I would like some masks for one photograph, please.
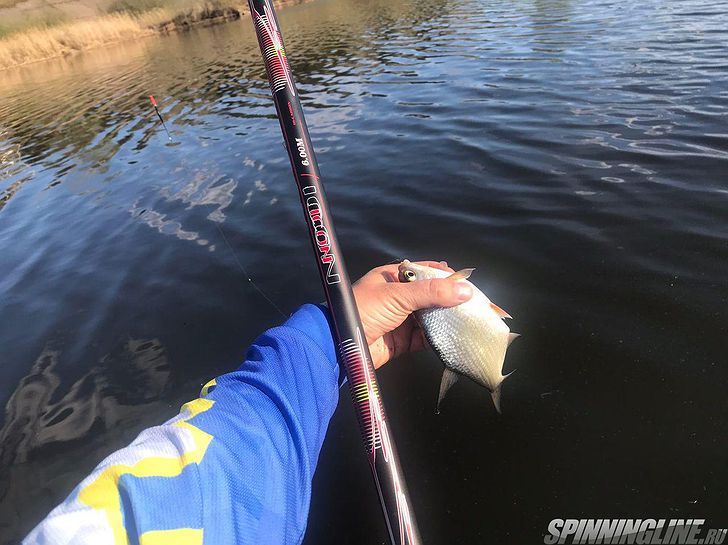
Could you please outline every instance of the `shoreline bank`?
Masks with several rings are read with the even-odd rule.
[[[163,35],[186,30],[196,26],[209,26],[239,19],[249,15],[248,3],[242,3],[238,0],[207,0],[203,2],[175,8],[163,7],[140,13],[118,12],[65,22],[45,28],[31,28],[0,38],[0,72],[56,58],[65,57],[89,50],[109,46],[130,40]],[[277,7],[299,4],[307,0],[277,0],[272,3]]]

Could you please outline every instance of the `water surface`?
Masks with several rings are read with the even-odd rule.
[[[461,380],[438,415],[433,414],[441,367],[431,354],[405,358],[379,372],[420,526],[427,543],[539,543],[552,517],[705,518],[716,527],[727,526],[728,299],[728,14],[724,3],[708,0],[683,2],[406,0],[321,0],[281,11],[280,18],[341,240],[354,278],[376,265],[401,257],[446,259],[455,267],[477,267],[473,280],[515,317],[510,327],[524,336],[510,349],[505,370],[518,369],[503,388],[503,416],[496,416],[488,392]],[[0,408],[0,543],[15,543],[108,453],[128,443],[142,429],[169,417],[211,377],[236,367],[254,336],[282,319],[260,290],[286,315],[305,302],[323,299],[250,20],[245,20],[97,51],[0,75]],[[315,484],[307,544],[384,543],[385,533],[348,399],[344,393],[322,454]],[[169,143],[147,101],[155,93],[174,138]]]

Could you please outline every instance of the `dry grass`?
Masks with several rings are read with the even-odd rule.
[[[76,21],[43,28],[35,28],[8,36],[0,41],[0,69],[29,63],[37,60],[66,55],[77,51],[111,43],[151,33],[151,29],[147,27],[137,18],[124,14],[104,15],[91,21]]]
[[[51,26],[32,28],[0,38],[0,70],[45,59],[67,55],[83,50],[150,35],[177,30],[204,21],[234,19],[240,17],[243,7],[234,0],[209,2],[187,5],[179,1],[170,6],[137,11],[133,9],[134,5],[144,6],[144,4],[133,4],[134,0],[124,0],[122,11],[106,14],[92,19],[64,22]]]
[[[67,21],[69,19],[67,15],[59,10],[50,9],[48,10],[32,10],[25,12],[20,16],[17,14],[7,14],[8,10],[4,10],[0,15],[0,40],[6,36],[15,33],[32,28],[43,28],[60,24]]]

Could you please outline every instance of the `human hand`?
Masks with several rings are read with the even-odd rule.
[[[448,279],[431,279],[402,283],[398,281],[398,263],[378,267],[368,272],[352,286],[367,341],[375,368],[379,367],[394,357],[403,353],[424,349],[424,339],[422,332],[412,314],[416,310],[437,306],[444,307],[456,306],[470,299],[473,294],[471,285],[467,281]],[[445,262],[421,261],[419,264],[454,272]]]

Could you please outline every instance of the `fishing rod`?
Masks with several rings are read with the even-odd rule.
[[[157,103],[153,95],[150,95],[150,100],[158,117],[161,122],[163,127],[167,134],[170,141],[172,140],[171,134],[168,130],[164,121],[158,108]]]
[[[304,213],[334,329],[334,336],[340,362],[344,366],[357,418],[382,508],[391,543],[395,545],[421,545],[421,540],[413,514],[396,448],[390,432],[374,369],[350,282],[336,236],[320,177],[320,173],[296,88],[289,67],[276,15],[270,0],[248,0],[251,14],[264,60],[272,94]]]

